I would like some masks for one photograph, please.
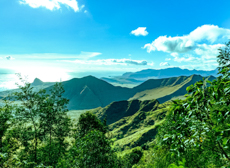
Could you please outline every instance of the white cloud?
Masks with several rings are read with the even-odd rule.
[[[149,53],[152,51],[156,51],[154,50],[161,51],[171,53],[183,53],[187,52],[195,48],[194,42],[193,42],[186,37],[178,37],[180,36],[174,37],[160,36],[150,44],[151,43],[145,44],[144,48],[146,48]]]
[[[195,41],[200,41],[205,39],[206,40],[211,42],[212,43],[218,40],[219,39],[225,39],[225,40],[229,39],[230,35],[230,29],[219,28],[218,26],[212,25],[204,25],[202,26],[197,28],[188,35],[190,40]]]
[[[139,60],[123,59],[106,59],[90,60],[82,60],[78,59],[73,61],[69,60],[62,60],[62,62],[67,62],[79,64],[84,64],[101,65],[118,65],[116,64],[123,65],[151,65],[146,62],[148,61],[143,60]]]
[[[6,56],[5,58],[8,60],[12,60],[15,59],[11,56]]]
[[[80,11],[80,9],[78,5],[78,2],[75,0],[20,0],[19,2],[22,4],[26,4],[32,7],[33,8],[45,7],[46,8],[50,10],[59,9],[61,8],[61,5],[64,5],[71,8],[76,12]],[[84,5],[82,5],[81,8],[84,8]]]
[[[165,61],[170,61],[172,59],[170,58],[166,58]]]
[[[171,65],[167,62],[162,62],[161,61],[160,66],[169,66]]]
[[[84,13],[87,13],[89,11],[85,10],[84,9]]]
[[[218,26],[210,25],[204,25],[202,26],[197,28],[189,34],[187,35],[171,37],[172,36],[166,37],[168,36],[161,36],[156,39],[151,43],[146,44],[143,48],[147,48],[147,52],[156,51],[161,51],[169,53],[171,53],[172,56],[176,54],[182,53],[186,53],[190,51],[193,51],[200,48],[202,46],[198,43],[204,42],[211,43],[211,44],[215,42],[226,42],[230,37],[230,29],[219,28]]]
[[[202,56],[203,59],[208,59],[217,58],[215,57],[219,54],[219,50],[218,49],[223,47],[226,45],[222,44],[215,44],[213,45],[201,44],[196,45],[199,46],[194,50],[196,54]]]
[[[199,61],[202,59],[198,57],[193,57],[195,56],[188,54],[186,54],[182,57],[177,57],[179,56],[174,57],[174,61],[179,62],[194,62]]]
[[[223,43],[228,41],[230,38],[230,29],[223,28],[213,25],[203,25],[190,32],[189,34],[181,36],[173,36],[175,37],[167,36],[160,36],[151,43],[145,44],[143,48],[147,49],[147,52],[158,51],[162,51],[170,54],[173,58],[173,60],[180,63],[183,62],[189,63],[190,62],[194,64],[194,68],[197,64],[201,65],[204,64],[203,68],[205,69],[216,66],[217,62],[215,61],[216,57],[219,53],[218,49],[225,46]],[[213,65],[209,67],[207,64]]]
[[[123,59],[114,59],[113,62],[116,63],[123,63],[137,65],[147,65],[147,61],[143,60],[139,61],[139,60]]]
[[[176,53],[171,53],[170,55],[174,57],[176,57],[180,54]]]
[[[147,30],[146,32],[146,27],[139,27],[135,30],[131,31],[131,35],[132,34],[136,36],[147,36],[148,34]]]

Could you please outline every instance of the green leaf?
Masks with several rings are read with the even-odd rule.
[[[227,144],[229,140],[230,139],[226,137],[226,138],[223,139],[223,145],[227,145]]]

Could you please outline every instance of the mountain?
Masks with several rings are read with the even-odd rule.
[[[184,98],[180,96],[186,95],[185,94],[187,93],[186,88],[192,84],[196,83],[196,82],[204,79],[201,75],[192,75],[188,77],[184,76],[170,78],[160,79],[150,79],[138,86],[132,89],[134,89],[136,93],[132,98],[128,99],[131,100],[137,99],[142,100],[149,100],[156,99],[161,103],[163,103],[167,101],[175,98],[176,97]],[[205,78],[205,80],[209,80],[211,81],[217,78],[210,76]]]
[[[199,75],[193,75],[189,77],[184,76],[171,78],[159,79],[150,79],[138,86],[133,88],[124,88],[119,86],[115,86],[95,77],[91,76],[80,78],[75,78],[68,81],[62,82],[65,90],[64,97],[70,100],[68,106],[69,110],[78,110],[91,109],[99,107],[104,107],[108,105],[113,102],[124,100],[133,100],[137,99],[142,100],[147,100],[158,99],[161,104],[175,97],[180,96],[186,94],[186,87],[198,81],[204,79]],[[46,89],[50,90],[52,86]]]
[[[33,86],[42,85],[44,84],[43,81],[39,80],[41,79],[35,78],[32,84]]]
[[[79,78],[75,78],[68,81],[62,82],[65,92],[63,95],[64,97],[70,99],[68,107],[70,110],[73,109],[81,110],[84,109],[90,109],[100,107],[104,107],[114,101],[126,100],[133,96],[135,94],[134,93],[131,89],[127,88],[117,87],[110,84],[104,81],[92,76],[86,76],[88,77]],[[50,90],[52,86],[46,89],[46,90]]]
[[[183,95],[187,93],[186,91],[186,87],[198,81],[203,79],[203,77],[199,75],[194,75],[190,76],[184,76],[168,78],[160,79],[150,79],[135,87],[131,88],[127,88],[113,85],[105,81],[92,76],[89,76],[81,78],[75,78],[67,81],[62,82],[65,92],[62,96],[70,100],[68,106],[68,110],[80,110],[91,109],[99,107],[104,107],[115,101],[130,100],[136,100],[134,99],[143,100],[147,100],[158,99],[159,102],[162,103],[172,99],[179,98],[183,98]],[[54,82],[43,82],[39,79],[35,79],[32,85],[34,91],[38,91],[40,89],[46,89],[48,93],[53,86]],[[0,98],[6,96],[14,91],[19,91],[17,90],[10,90],[8,91],[0,92]],[[212,76],[204,78],[212,80],[216,78]]]
[[[164,104],[160,104],[157,100],[148,100],[144,101],[137,100],[125,101],[114,102],[103,108],[98,108],[90,111],[97,115],[99,119],[103,120],[106,115],[107,123],[112,136],[115,140],[114,147],[118,146],[123,149],[127,146],[133,148],[137,146],[141,146],[154,139],[157,132],[156,128],[162,121],[169,108],[170,102],[165,102]]]
[[[37,78],[35,78],[33,82],[31,84],[32,88],[33,86],[35,90],[43,89],[53,85],[57,82],[44,82],[41,80]]]
[[[174,68],[158,69],[147,69],[136,72],[129,72],[125,73],[121,76],[117,76],[109,78],[100,78],[112,84],[117,85],[124,86],[130,84],[135,87],[136,86],[149,79],[158,79],[175,77],[184,76],[198,75],[205,76],[213,76],[217,77],[218,75],[218,71],[217,69],[209,71],[199,70],[193,70],[183,69],[176,67],[172,67]]]
[[[183,69],[176,67],[172,67],[174,68],[158,69],[148,69],[132,73],[126,73],[122,75],[122,77],[127,78],[139,79],[148,78],[158,78],[156,79],[163,78],[175,77],[182,76],[190,76],[194,74],[196,75],[207,76],[211,76],[209,75],[216,76],[217,76],[218,71],[217,69],[209,71],[199,70],[193,70]]]

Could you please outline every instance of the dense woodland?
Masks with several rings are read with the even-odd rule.
[[[200,81],[186,88],[188,93],[185,100],[174,100],[171,104],[164,120],[157,128],[158,132],[155,139],[146,146],[138,146],[130,150],[124,155],[119,155],[119,152],[126,149],[120,149],[113,147],[113,136],[106,124],[106,117],[101,120],[93,113],[89,111],[81,115],[78,121],[71,120],[67,115],[67,110],[68,100],[62,96],[64,91],[61,83],[56,83],[48,93],[43,89],[37,92],[33,90],[32,86],[21,78],[24,85],[20,86],[20,91],[8,96],[5,100],[6,104],[0,107],[0,167],[17,167],[27,168],[38,167],[85,168],[93,167],[98,168],[134,167],[139,168],[143,167],[170,168],[176,167],[183,168],[206,167],[210,168],[219,167],[225,168],[230,167],[230,61],[230,42],[228,42],[225,48],[221,49],[217,58],[219,65],[219,77],[212,81]],[[17,105],[10,103],[13,101],[19,101],[23,103]]]

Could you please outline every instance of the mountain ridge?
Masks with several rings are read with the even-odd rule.
[[[120,85],[131,84],[135,86],[137,86],[142,83],[149,79],[159,79],[175,77],[184,76],[190,76],[194,74],[196,75],[200,75],[206,77],[211,75],[217,77],[218,75],[218,69],[210,70],[211,71],[205,70],[196,70],[182,69],[178,67],[170,67],[172,68],[158,69],[145,69],[140,71],[134,72],[127,72],[123,74],[120,76],[116,76],[109,78],[104,78],[106,77],[100,78],[112,84],[116,85]]]
[[[183,98],[183,96],[186,92],[186,87],[198,81],[203,79],[203,77],[199,75],[193,75],[189,77],[185,76],[159,79],[150,79],[137,86],[133,88],[127,88],[119,86],[115,86],[103,80],[97,78],[93,76],[88,76],[81,78],[74,78],[70,80],[62,82],[65,92],[62,96],[70,100],[68,106],[68,110],[80,110],[93,109],[99,107],[104,107],[108,105],[113,102],[138,99],[139,100],[148,100],[157,99],[161,103],[177,97]],[[38,79],[34,79],[35,83],[32,85],[35,91],[41,88],[45,88],[48,94],[50,90],[53,86],[54,82],[43,82]],[[0,92],[0,97],[6,96],[10,91],[6,92]],[[216,77],[211,76],[205,77],[213,80]],[[35,85],[40,83],[42,85]]]

